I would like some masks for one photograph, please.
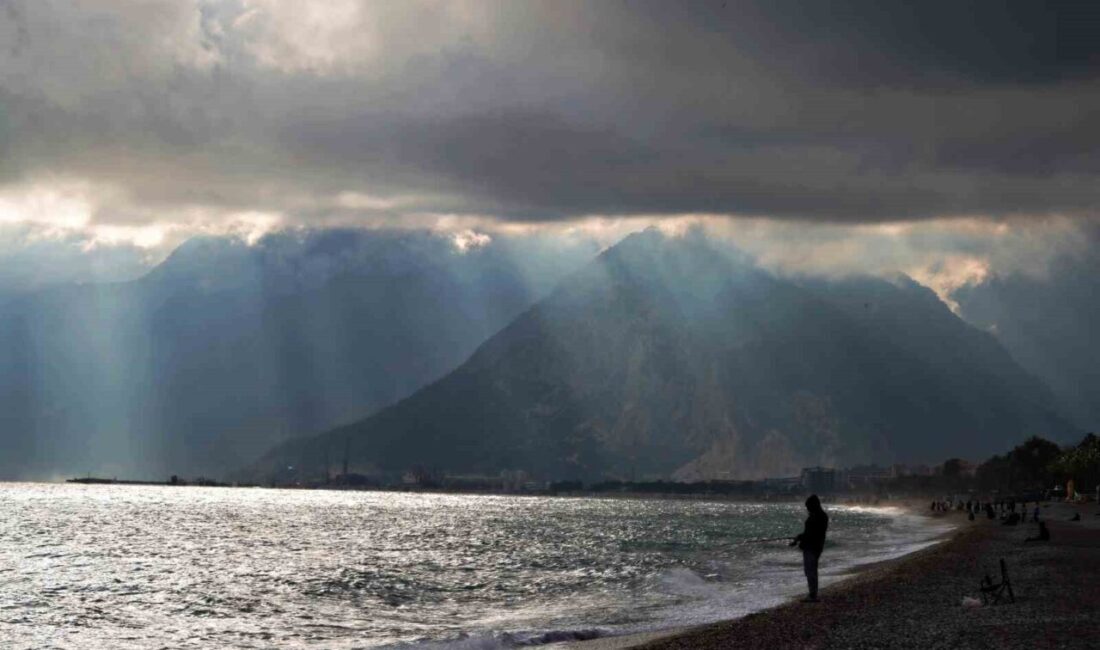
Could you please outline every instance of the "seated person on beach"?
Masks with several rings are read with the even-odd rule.
[[[803,532],[794,538],[790,546],[798,545],[803,552],[804,570],[807,579],[809,594],[803,602],[816,602],[818,587],[818,561],[823,550],[828,524],[828,517],[822,507],[817,494],[808,497],[805,504],[810,516],[805,520]]]
[[[1029,537],[1025,539],[1025,542],[1050,541],[1050,534],[1045,522],[1040,522],[1038,535],[1035,537]]]
[[[1020,517],[1018,513],[1011,512],[1004,520],[1002,525],[1016,525],[1020,522]]]

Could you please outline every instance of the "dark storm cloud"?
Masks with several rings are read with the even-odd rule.
[[[590,215],[715,213],[858,222],[968,215],[1092,214],[1097,206],[1100,91],[1100,4],[1087,2],[711,2],[379,3],[332,2],[322,6],[259,0],[74,5],[49,1],[4,0],[0,32],[11,54],[0,66],[0,174],[10,182],[50,172],[116,185],[127,200],[98,209],[97,220],[138,220],[190,205],[224,211],[259,210],[306,220],[323,218],[339,192],[401,198],[387,218],[422,212],[477,214],[500,220],[561,220]]]
[[[345,122],[298,123],[287,136],[287,146],[319,166],[339,160],[361,171],[364,182],[373,178],[445,189],[453,197],[431,207],[438,210],[457,209],[521,220],[553,219],[588,214],[632,214],[729,213],[869,221],[980,213],[1014,214],[1043,213],[1053,209],[1084,210],[1096,205],[1097,189],[1081,179],[1063,178],[1054,197],[1043,187],[1043,177],[1070,170],[1078,174],[1094,172],[1097,161],[1089,153],[1091,137],[1023,136],[992,142],[973,136],[931,145],[892,138],[874,139],[864,135],[741,129],[682,132],[662,140],[631,138],[623,131],[568,122],[551,113],[517,110],[421,121],[373,116],[358,117]]]
[[[753,4],[759,7],[761,22],[772,27],[767,37],[792,44],[793,59],[803,59],[791,69],[812,72],[832,82],[897,85],[947,85],[1017,83],[1048,83],[1094,77],[1100,64],[1100,49],[1096,37],[1100,30],[1100,7],[1091,0],[975,2],[940,0],[905,3],[846,0],[815,2],[780,1]],[[810,65],[800,54],[813,53]]]

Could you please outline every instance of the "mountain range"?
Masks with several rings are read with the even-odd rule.
[[[360,418],[411,393],[463,362],[478,345],[549,291],[561,277],[596,255],[594,244],[479,236],[466,241],[433,232],[330,230],[280,233],[249,243],[227,236],[189,240],[149,273],[133,281],[107,284],[67,284],[6,299],[0,307],[0,478],[42,478],[87,473],[161,479],[170,474],[219,476],[250,462],[272,446],[294,436],[314,433]]]
[[[1094,228],[1085,239],[1090,244],[1080,254],[1055,256],[1049,268],[1039,273],[1010,272],[994,274],[980,283],[961,286],[950,297],[958,304],[960,316],[977,326],[992,332],[1018,361],[1048,385],[1056,396],[1059,409],[1083,429],[1094,429],[1100,421],[1100,256],[1094,243],[1100,242],[1100,228]]]
[[[673,238],[652,230],[630,236],[563,280],[552,293],[521,313],[486,341],[463,364],[417,392],[354,423],[276,447],[245,473],[263,479],[293,467],[299,476],[317,476],[346,452],[353,472],[392,476],[415,467],[472,475],[519,469],[544,478],[753,478],[789,475],[808,465],[851,465],[870,462],[938,462],[948,457],[979,458],[1032,434],[1064,439],[1077,429],[1059,414],[1051,390],[1017,363],[992,334],[962,321],[932,291],[905,277],[787,278],[768,273],[735,252],[707,241],[699,231]]]

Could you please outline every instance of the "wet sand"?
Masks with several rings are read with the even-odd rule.
[[[1053,537],[1050,543],[1027,544],[1022,541],[1036,532],[1035,523],[1011,527],[981,518],[971,524],[961,513],[948,516],[961,527],[946,542],[898,559],[871,566],[854,577],[821,590],[820,603],[790,603],[735,620],[691,629],[578,643],[575,650],[611,650],[621,648],[664,650],[735,648],[1100,648],[1100,518],[1096,504],[1081,506],[1055,504],[1041,510]],[[963,597],[980,598],[979,583],[983,574],[999,577],[998,558],[1005,558],[1017,602],[972,608],[962,606]],[[1074,512],[1080,512],[1082,522],[1067,522]]]

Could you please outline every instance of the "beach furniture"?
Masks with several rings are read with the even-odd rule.
[[[999,583],[994,583],[992,579],[988,574],[982,579],[980,587],[983,603],[988,604],[997,604],[1007,596],[1008,602],[1015,603],[1014,595],[1007,571],[1005,560],[1001,557],[1000,562],[1001,579]]]

